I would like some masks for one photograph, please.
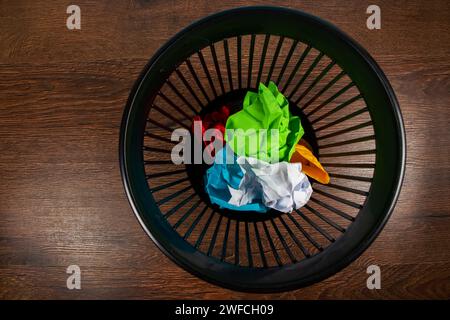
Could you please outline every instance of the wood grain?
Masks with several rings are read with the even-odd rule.
[[[279,294],[246,294],[223,289],[204,282],[182,270],[161,253],[141,229],[130,208],[122,186],[118,162],[118,139],[121,116],[130,89],[148,59],[170,37],[189,23],[206,15],[226,8],[263,3],[259,1],[236,1],[218,2],[199,1],[78,1],[82,14],[82,31],[68,31],[65,26],[67,2],[24,1],[2,2],[0,9],[0,299],[160,298],[291,299],[450,298],[450,107],[450,4],[446,1],[377,1],[382,11],[382,30],[370,31],[365,25],[367,1],[271,1],[272,4],[298,8],[327,19],[351,35],[371,53],[386,73],[398,97],[406,126],[408,150],[405,182],[394,213],[380,236],[364,254],[347,268],[330,278],[307,288]],[[66,266],[77,263],[82,269],[82,291],[66,290]],[[377,263],[382,269],[382,289],[374,292],[366,288],[366,267]]]

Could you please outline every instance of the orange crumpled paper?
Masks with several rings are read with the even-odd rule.
[[[307,146],[308,144],[303,139],[295,146],[295,150],[289,162],[300,162],[302,165],[302,170],[305,174],[319,182],[323,184],[327,184],[330,182],[330,178],[328,174],[317,159],[310,150]]]

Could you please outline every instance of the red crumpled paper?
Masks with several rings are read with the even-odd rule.
[[[201,121],[202,123],[201,133],[201,137],[195,137],[195,139],[200,139],[205,147],[204,149],[213,148],[212,141],[204,141],[203,136],[206,130],[213,128],[221,131],[222,135],[221,141],[223,145],[225,143],[223,138],[225,134],[225,126],[228,118],[230,114],[230,109],[228,106],[224,105],[217,111],[212,112],[207,114],[202,118],[201,116],[197,115],[193,117],[191,129],[194,133],[194,121]],[[214,151],[210,149],[211,155],[214,155]]]

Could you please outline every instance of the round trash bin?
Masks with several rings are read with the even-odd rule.
[[[210,282],[236,290],[258,292],[280,291],[298,288],[321,280],[339,271],[359,256],[377,236],[391,214],[400,190],[405,164],[405,135],[399,106],[391,86],[380,68],[365,50],[348,36],[326,21],[300,11],[277,7],[242,7],[214,14],[192,24],[177,34],[155,53],[141,74],[130,94],[123,118],[120,134],[120,165],[126,192],[134,212],[145,231],[164,253],[186,270]],[[177,142],[172,141],[171,134],[177,128],[190,128],[193,116],[208,113],[226,104],[238,111],[247,91],[256,90],[259,83],[274,81],[289,101],[292,114],[300,116],[305,132],[305,138],[331,177],[331,184],[323,185],[312,181],[313,195],[306,206],[292,212],[243,213],[220,209],[211,203],[204,189],[203,175],[208,166],[204,164],[173,164],[170,151]]]

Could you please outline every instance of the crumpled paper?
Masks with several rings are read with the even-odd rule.
[[[295,147],[295,151],[291,158],[291,162],[301,163],[303,172],[310,177],[323,184],[327,184],[331,181],[329,175],[318,160],[313,154],[305,145],[297,144]]]
[[[306,175],[301,172],[302,167],[301,163],[294,163],[282,162],[271,164],[261,160],[240,156],[237,161],[244,174],[238,189],[231,191],[232,198],[228,202],[237,206],[244,205],[255,200],[260,201],[267,207],[283,212],[290,212],[294,209],[298,209],[304,206],[308,201],[312,193],[312,187]]]
[[[265,212],[271,208],[283,212],[290,212],[294,209],[300,208],[306,204],[312,193],[312,188],[306,175],[301,172],[301,163],[293,163],[283,162],[271,164],[264,161],[249,157],[237,157],[227,145],[218,152],[213,166],[208,169],[205,178],[205,188],[210,197],[211,202],[216,204],[220,207],[235,210]],[[227,163],[227,157],[235,163]]]
[[[244,174],[241,168],[237,162],[236,154],[226,145],[216,155],[214,164],[208,169],[205,175],[205,189],[209,196],[212,203],[216,204],[221,208],[242,211],[246,211],[267,212],[268,208],[261,203],[260,199],[253,199],[255,202],[249,201],[244,204],[237,205],[229,202],[233,195],[234,191],[239,189],[239,186],[244,176]]]
[[[278,90],[276,85],[271,81],[267,87],[261,83],[259,85],[258,93],[248,92],[245,97],[242,110],[234,114],[229,116],[226,125],[226,132],[225,139],[237,155],[242,156],[253,157],[271,163],[289,161],[294,151],[296,145],[304,133],[304,131],[299,118],[290,114],[288,101]],[[252,147],[249,142],[255,134],[260,136],[261,129],[267,129],[267,140],[256,138],[258,142],[256,147]],[[278,141],[274,141],[278,148],[272,148],[272,140],[270,132],[271,129],[278,130]],[[230,129],[236,130],[232,135]],[[254,131],[246,131],[250,129]]]

